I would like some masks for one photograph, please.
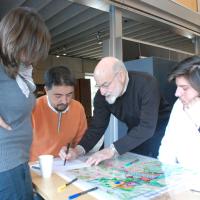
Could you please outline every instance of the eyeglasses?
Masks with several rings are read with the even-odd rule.
[[[117,76],[119,72],[116,72],[113,77],[111,81],[103,83],[102,85],[95,85],[95,87],[99,88],[97,89],[103,88],[104,89],[108,89],[114,80],[116,76]]]

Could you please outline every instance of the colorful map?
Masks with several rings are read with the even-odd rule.
[[[79,178],[78,179],[91,184],[91,187],[98,186],[101,191],[109,195],[114,199],[118,200],[143,199],[150,199],[163,193],[173,188],[178,187],[182,184],[183,177],[183,173],[185,178],[186,174],[191,172],[182,168],[177,165],[170,166],[161,164],[157,159],[150,158],[131,153],[127,153],[113,160],[108,160],[96,166],[90,167],[88,168],[74,169],[66,172],[69,174]]]

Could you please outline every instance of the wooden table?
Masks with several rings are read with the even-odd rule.
[[[52,175],[50,178],[43,178],[39,175],[32,171],[31,172],[33,185],[34,185],[37,192],[46,200],[65,200],[69,197],[68,196],[81,191],[80,189],[73,185],[69,185],[63,192],[58,192],[57,189],[60,186],[66,183],[66,181],[54,173]],[[77,199],[82,200],[96,200],[96,199],[88,194],[86,194],[81,196]]]
[[[77,169],[77,174],[73,176],[81,179],[81,177],[88,177],[91,181],[93,178],[97,179],[100,177],[106,177],[109,181],[113,176],[116,177],[121,176],[122,180],[126,180],[126,176],[124,179],[124,174],[128,170],[130,174],[138,173],[134,181],[141,183],[139,178],[143,176],[147,176],[159,174],[159,173],[164,174],[160,178],[156,179],[157,183],[163,184],[169,186],[169,189],[163,190],[156,190],[159,192],[154,195],[154,191],[155,187],[153,185],[143,182],[142,183],[143,185],[148,187],[147,196],[154,200],[200,200],[200,192],[195,192],[190,190],[191,187],[195,188],[192,179],[198,184],[200,177],[199,173],[194,174],[191,179],[191,175],[190,171],[184,169],[180,169],[174,166],[164,166],[157,160],[152,158],[139,155],[131,153],[127,153],[116,159],[108,160],[98,166],[90,168],[84,169],[85,168]],[[50,178],[43,178],[31,168],[32,181],[35,186],[37,192],[46,200],[66,200],[70,195],[81,192],[81,184],[79,189],[76,185],[79,184],[72,184],[66,187],[63,192],[58,192],[57,188],[68,182],[63,178],[57,174],[63,174],[61,173],[53,173]],[[93,200],[101,198],[102,199],[103,193],[99,190],[97,191],[100,193],[94,193],[95,197],[89,193],[78,197],[78,200]],[[125,192],[121,190],[116,192],[116,189],[114,194],[115,198],[120,197],[120,192]],[[130,199],[131,200],[131,195],[137,197],[137,190],[131,190],[135,194],[129,195]],[[131,161],[135,163],[130,166],[126,167]],[[112,193],[112,188],[108,186],[108,190]],[[92,186],[98,186],[98,179],[96,184]],[[167,174],[170,172],[172,172],[171,176]],[[69,175],[73,175],[72,170]],[[140,171],[145,171],[144,175]],[[165,177],[165,171],[167,168],[166,175]],[[111,173],[111,176],[107,175]],[[151,188],[153,192],[151,193]]]
[[[53,173],[51,178],[43,178],[34,172],[32,170],[31,174],[32,176],[32,180],[37,192],[46,200],[66,200],[69,195],[82,191],[80,189],[73,185],[68,186],[65,190],[65,191],[61,193],[57,192],[57,188],[67,182],[54,173]],[[196,192],[193,192],[189,190],[178,191],[174,190],[175,191],[171,191],[153,199],[154,200],[199,200],[200,198],[200,193]],[[88,194],[87,195],[83,195],[78,198],[80,200],[94,200],[96,199]]]

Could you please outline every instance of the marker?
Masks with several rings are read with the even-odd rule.
[[[200,193],[200,190],[193,189],[189,189],[191,190],[189,191],[196,192]]]
[[[111,188],[116,188],[121,186],[125,184],[125,182],[121,181],[117,181],[113,184],[116,184]]]
[[[67,183],[57,188],[57,190],[58,192],[62,192],[66,187],[70,185],[74,182],[78,180],[78,178],[74,178],[74,179]]]
[[[95,188],[92,188],[88,190],[86,190],[82,192],[71,195],[68,197],[69,200],[74,199],[80,196],[93,191],[98,189],[98,187],[93,187]]]
[[[40,170],[40,167],[38,166],[32,166],[33,170],[34,169]]]
[[[134,163],[138,162],[140,160],[138,158],[134,160],[125,164],[124,166],[127,167],[133,164]]]
[[[67,186],[78,180],[78,178],[75,178],[69,182],[65,184]]]
[[[70,142],[67,146],[66,154],[68,154],[70,146]],[[66,157],[64,161],[64,166],[65,166],[67,159],[66,161]]]

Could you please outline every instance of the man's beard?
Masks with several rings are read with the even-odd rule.
[[[117,98],[118,97],[111,95],[109,95],[105,97],[106,101],[110,104],[116,103],[115,102]]]
[[[56,111],[61,112],[65,111],[68,106],[68,104],[60,104],[58,105],[56,106],[58,107],[54,107]]]
[[[110,104],[114,104],[116,100],[120,95],[121,91],[121,89],[118,85],[118,88],[117,86],[114,92],[114,94],[108,94],[110,93],[105,94],[105,98],[108,103]]]

